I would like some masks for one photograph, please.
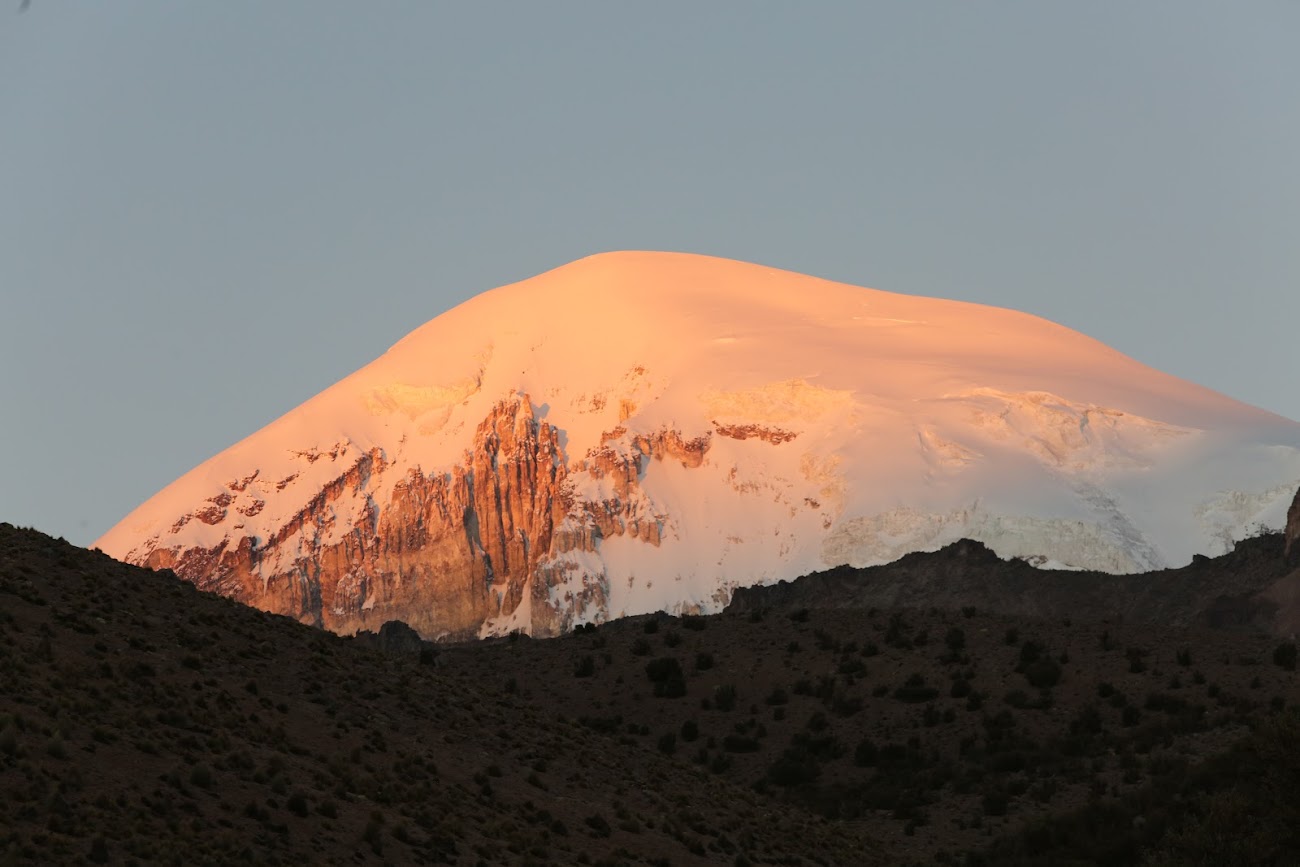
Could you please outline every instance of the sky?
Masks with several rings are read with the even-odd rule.
[[[734,258],[895,292],[958,299],[1025,310],[1082,331],[1150,365],[1291,418],[1300,420],[1300,103],[1300,2],[813,2],[349,2],[293,0],[196,3],[69,0],[11,0],[0,22],[0,519],[88,544],[167,483],[375,358],[413,328],[475,294],[597,252],[624,249],[678,250]]]

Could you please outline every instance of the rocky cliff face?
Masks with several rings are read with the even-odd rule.
[[[1297,494],[1290,507],[1284,531],[1285,549],[1285,555],[1289,564],[1295,566],[1300,566],[1300,490],[1297,490]]]
[[[246,535],[211,548],[155,549],[142,558],[145,566],[170,569],[203,589],[347,635],[399,618],[428,638],[466,638],[482,634],[486,625],[518,612],[528,616],[520,623],[538,635],[568,630],[578,614],[602,607],[607,589],[603,574],[583,575],[574,591],[572,552],[594,551],[601,538],[626,535],[657,547],[664,527],[640,491],[640,482],[651,461],[676,460],[686,467],[699,467],[709,446],[709,436],[687,439],[674,431],[632,436],[620,427],[604,435],[600,446],[569,467],[557,429],[537,418],[527,396],[498,403],[479,425],[462,463],[445,472],[427,474],[415,468],[394,484],[385,503],[373,496],[389,466],[381,449],[368,451],[266,540]],[[591,501],[577,496],[569,480],[573,472],[611,481],[613,496]],[[215,497],[184,519],[216,525],[231,519],[229,497]]]

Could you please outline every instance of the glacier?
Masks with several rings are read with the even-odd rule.
[[[1013,310],[862,288],[745,263],[687,253],[624,252],[596,255],[478,296],[422,325],[371,363],[176,480],[124,518],[95,544],[120,560],[169,569],[207,589],[344,633],[401,618],[429,638],[495,634],[516,629],[541,635],[626,614],[720,610],[736,587],[767,583],[842,564],[870,566],[967,537],[1042,566],[1130,573],[1184,564],[1195,554],[1218,555],[1247,535],[1281,527],[1300,476],[1300,425],[1146,366],[1067,327]]]

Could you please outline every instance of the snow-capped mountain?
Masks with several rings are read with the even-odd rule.
[[[191,471],[143,504],[96,543],[113,557],[174,571],[206,589],[345,633],[401,618],[428,637],[492,634],[518,628],[547,635],[582,622],[657,610],[719,610],[737,586],[766,583],[839,564],[871,565],[968,537],[1040,565],[1130,572],[1186,563],[1194,553],[1217,554],[1258,527],[1280,528],[1300,475],[1300,425],[1162,373],[1060,325],[1006,309],[864,289],[754,265],[694,255],[636,252],[597,255],[474,298],[415,330],[375,361]]]

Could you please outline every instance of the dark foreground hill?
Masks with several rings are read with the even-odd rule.
[[[1296,645],[1258,632],[985,613],[977,607],[854,607],[774,597],[713,617],[642,616],[542,642],[523,638],[445,647],[422,644],[398,625],[358,639],[340,638],[200,592],[168,574],[137,569],[28,530],[0,526],[0,863],[158,863],[735,864],[1294,864],[1300,859],[1295,791],[1300,778]]]
[[[1138,574],[1041,570],[1022,560],[1003,560],[979,541],[962,540],[935,552],[911,553],[892,563],[868,568],[840,567],[772,585],[737,588],[729,607],[734,611],[748,611],[770,606],[831,608],[930,607],[953,609],[972,606],[1009,615],[1057,619],[1065,617],[1184,627],[1211,627],[1288,635],[1300,629],[1300,607],[1297,603],[1300,569],[1287,561],[1282,534],[1266,534],[1240,541],[1231,552],[1216,558],[1199,556],[1186,566]]]
[[[197,591],[169,574],[134,568],[31,531],[0,525],[0,855],[18,863],[254,863],[703,864],[742,858],[751,863],[819,864],[805,852],[839,863],[876,863],[875,849],[849,829],[779,805],[708,770],[626,746],[561,716],[550,701],[531,702],[501,688],[510,672],[433,667],[431,654],[392,655]]]

